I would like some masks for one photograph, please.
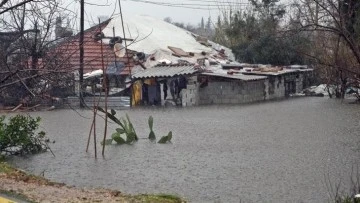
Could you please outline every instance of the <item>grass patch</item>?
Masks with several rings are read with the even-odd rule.
[[[134,196],[135,199],[145,203],[184,203],[187,202],[181,199],[181,198],[174,195],[168,194],[159,194],[155,195],[149,194],[141,194],[143,195],[138,195]]]
[[[41,185],[56,186],[62,187],[66,184],[52,182],[42,177],[29,174],[21,170],[15,168],[5,162],[0,162],[0,174],[2,174],[9,178],[13,179],[17,181],[22,181],[26,183],[36,183]],[[123,196],[125,200],[131,202],[154,203],[185,203],[186,201],[174,195],[168,194],[150,194],[132,195],[128,195],[124,194]],[[6,191],[0,190],[0,194],[2,194],[18,199],[33,203],[25,195],[19,194],[13,191]],[[116,192],[116,195],[121,192]]]
[[[4,162],[0,162],[0,173],[3,173],[8,174],[16,171],[17,169],[14,168],[8,164]]]
[[[61,186],[65,185],[63,183],[59,183],[53,182],[48,180],[43,177],[37,176],[30,174],[27,173],[21,170],[15,168],[11,166],[5,162],[0,162],[0,173],[6,174],[6,176],[15,180],[19,181],[23,181],[29,183],[37,183],[43,185],[57,186]]]

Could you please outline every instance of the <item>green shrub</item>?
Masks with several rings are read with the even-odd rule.
[[[39,153],[48,149],[48,145],[46,143],[45,132],[43,131],[38,131],[40,117],[34,118],[30,116],[21,115],[17,115],[6,120],[5,116],[0,116],[0,155],[19,155]]]

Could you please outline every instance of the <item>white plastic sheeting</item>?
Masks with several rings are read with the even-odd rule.
[[[103,72],[100,68],[99,70],[97,70],[87,73],[84,74],[83,77],[85,79],[98,76],[102,76]]]
[[[200,44],[188,31],[166,22],[149,16],[139,15],[132,16],[124,15],[125,37],[135,39],[135,42],[128,42],[128,48],[135,51],[150,54],[159,49],[168,50],[168,46],[171,46],[180,48],[187,52],[201,53],[203,51],[207,52],[211,52],[212,48]],[[117,16],[110,21],[103,31],[106,36],[113,36],[113,26],[115,29],[115,35],[117,36],[124,37],[121,25],[121,17]]]

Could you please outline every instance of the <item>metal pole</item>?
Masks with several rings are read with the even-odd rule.
[[[80,101],[80,108],[84,108],[83,88],[83,82],[84,64],[84,0],[80,0],[80,37],[79,42],[80,58],[79,77],[79,82],[80,86],[79,91],[80,91],[79,95]]]
[[[106,72],[107,68],[105,68],[104,60],[103,47],[103,42],[101,38],[101,58],[103,74],[103,83],[102,85],[104,89],[105,87],[105,109],[104,109],[106,113],[105,116],[105,124],[103,141],[102,154],[103,158],[104,157],[106,137],[107,135],[108,117],[108,113],[107,115],[108,109],[108,93],[109,89],[108,84],[108,78]],[[101,33],[102,31],[102,29],[100,23],[100,18],[99,21],[99,27]],[[116,67],[116,64],[115,65]]]

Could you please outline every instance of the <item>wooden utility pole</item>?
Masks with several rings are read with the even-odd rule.
[[[80,0],[80,37],[79,42],[80,58],[79,77],[79,83],[80,87],[79,88],[79,92],[80,108],[84,108],[85,104],[84,106],[83,89],[83,82],[84,64],[84,0]]]
[[[125,30],[124,22],[123,17],[122,9],[121,4],[121,0],[118,0],[120,14],[121,20],[121,24],[123,32],[125,47],[127,61],[127,65],[129,69],[129,76],[131,81],[130,90],[130,107],[132,107],[132,98],[133,100],[132,95],[133,94],[132,87],[133,87],[132,84],[133,83],[132,78],[130,63],[127,47],[126,37]],[[126,69],[126,66],[125,67]]]

